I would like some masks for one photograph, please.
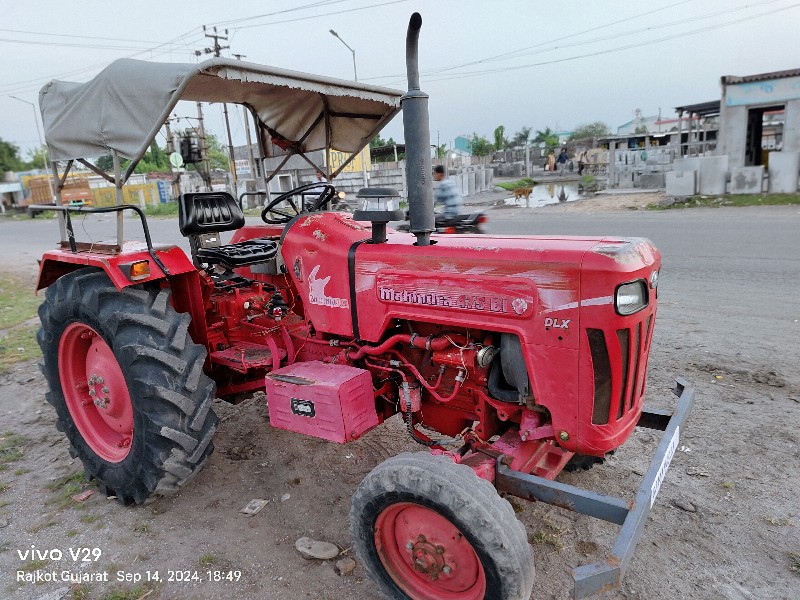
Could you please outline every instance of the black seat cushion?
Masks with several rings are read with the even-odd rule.
[[[243,211],[232,195],[226,192],[202,192],[200,193],[186,193],[181,195],[179,199],[179,226],[181,233],[185,236],[236,230],[242,227],[245,222]]]
[[[202,262],[210,264],[219,264],[230,269],[247,266],[258,263],[267,261],[275,257],[278,247],[276,242],[259,238],[217,247],[197,248],[197,258]]]

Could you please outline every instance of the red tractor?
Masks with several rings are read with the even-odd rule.
[[[609,559],[574,571],[577,598],[619,584],[674,452],[694,394],[681,380],[676,411],[644,410],[643,401],[648,358],[655,321],[660,254],[647,239],[434,235],[427,97],[419,88],[416,45],[422,17],[413,15],[407,38],[408,93],[219,58],[198,64],[159,64],[120,59],[87,84],[52,82],[41,91],[41,105],[59,201],[66,176],[76,160],[110,180],[119,190],[117,206],[104,208],[57,206],[62,235],[61,247],[43,255],[37,289],[46,289],[38,335],[51,402],[72,450],[102,489],[123,504],[141,503],[152,495],[174,493],[196,476],[212,452],[217,419],[211,407],[215,397],[234,401],[257,390],[266,390],[271,426],[341,443],[355,440],[397,413],[405,420],[409,436],[427,449],[390,458],[367,475],[354,494],[350,516],[353,545],[369,574],[386,597],[417,600],[528,599],[533,588],[533,561],[524,528],[499,492],[552,503],[622,525]],[[403,107],[411,232],[393,231],[387,224],[402,218],[393,189],[367,188],[360,193],[361,208],[353,214],[324,210],[337,193],[332,184],[302,186],[265,202],[262,225],[246,225],[240,202],[225,192],[185,193],[180,198],[179,229],[190,240],[191,258],[176,246],[154,246],[142,210],[121,203],[121,189],[179,100],[234,102],[248,107],[256,123],[263,159],[272,146],[307,159],[309,150],[341,149],[353,157]],[[638,425],[667,430],[633,503],[554,481],[565,466],[585,467],[618,448]],[[117,241],[105,244],[76,242],[70,215],[100,212],[117,214]],[[131,210],[140,216],[145,242],[124,242],[122,213]],[[107,174],[84,157],[113,155],[114,174]],[[222,232],[234,232],[228,244],[220,242]],[[119,157],[131,159],[123,174]]]

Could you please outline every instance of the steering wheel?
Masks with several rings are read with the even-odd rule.
[[[327,205],[336,194],[336,189],[331,183],[312,182],[283,193],[268,203],[262,211],[261,218],[266,224],[285,224],[301,213],[318,211]],[[299,208],[293,197],[311,190],[319,190],[319,195],[311,202],[303,201]],[[282,208],[277,208],[283,201],[288,201],[290,207]]]

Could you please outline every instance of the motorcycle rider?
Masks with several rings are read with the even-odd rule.
[[[436,165],[433,169],[433,179],[440,184],[434,190],[434,200],[436,204],[444,204],[444,212],[441,216],[437,215],[436,222],[451,222],[458,218],[460,214],[463,201],[462,197],[456,186],[454,181],[448,178],[445,170],[442,165]]]

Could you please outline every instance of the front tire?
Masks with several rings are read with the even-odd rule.
[[[360,484],[353,498],[350,514],[350,532],[354,547],[368,574],[386,597],[395,600],[527,600],[532,592],[534,573],[532,554],[523,525],[517,520],[510,504],[499,496],[491,483],[481,479],[468,467],[428,453],[405,453],[389,459],[372,470]]]
[[[211,407],[215,394],[215,383],[203,373],[206,349],[193,343],[188,333],[189,315],[176,313],[170,302],[170,289],[135,287],[117,290],[105,274],[94,269],[82,269],[63,276],[47,289],[39,314],[42,325],[37,337],[43,353],[42,369],[50,389],[45,398],[57,409],[57,427],[65,433],[71,445],[70,453],[80,459],[88,476],[95,478],[106,493],[124,504],[141,503],[154,494],[167,495],[176,491],[198,473],[213,450],[212,438],[218,421]]]

